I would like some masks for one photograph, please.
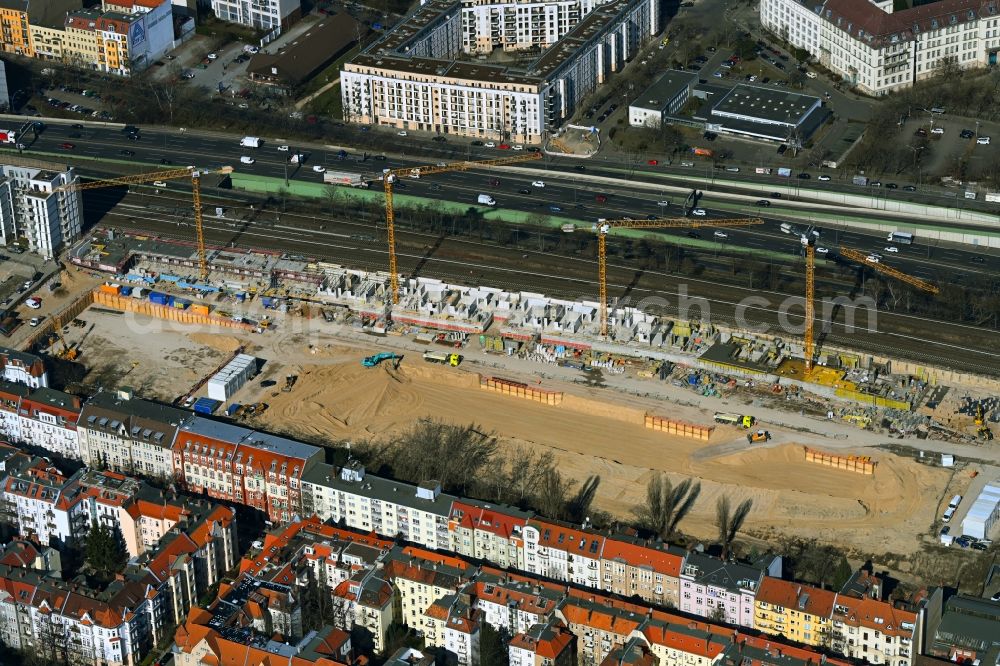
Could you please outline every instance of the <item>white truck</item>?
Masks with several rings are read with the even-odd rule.
[[[489,206],[495,206],[496,202],[494,198],[487,194],[479,194],[477,200],[478,204]]]
[[[259,148],[262,142],[260,137],[250,136],[244,136],[240,141],[240,147]]]
[[[351,187],[362,188],[368,187],[368,181],[371,179],[363,174],[357,173],[326,170],[323,175],[324,183]]]
[[[912,244],[914,240],[914,236],[912,233],[895,231],[888,234],[886,241],[899,244]]]

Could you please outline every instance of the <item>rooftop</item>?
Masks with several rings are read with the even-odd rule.
[[[716,103],[712,109],[712,115],[729,116],[742,116],[768,123],[795,126],[801,123],[811,111],[822,103],[818,97],[765,87],[737,84],[729,93]]]
[[[364,496],[417,509],[445,517],[449,515],[452,504],[457,498],[444,493],[439,493],[434,500],[418,497],[418,485],[388,479],[365,473],[360,481],[347,481],[342,478],[337,467],[323,463],[318,463],[310,466],[302,476],[303,484],[308,483],[346,492],[363,494]]]
[[[667,71],[658,79],[638,96],[629,106],[660,112],[666,110],[671,101],[677,97],[680,93],[698,82],[698,73],[672,69]]]

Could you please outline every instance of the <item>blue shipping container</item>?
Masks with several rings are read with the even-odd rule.
[[[163,305],[167,305],[169,299],[168,295],[160,292],[151,291],[149,294],[149,301],[153,303]]]
[[[220,405],[220,401],[204,397],[196,400],[193,406],[193,410],[197,413],[206,414],[213,414]]]
[[[240,409],[241,405],[236,403],[229,405],[226,411],[227,416],[232,416]]]
[[[128,286],[122,286],[120,292],[122,296],[130,296],[132,292],[132,287]]]

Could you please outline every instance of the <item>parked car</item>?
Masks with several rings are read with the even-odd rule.
[[[818,180],[821,181],[826,182],[831,181],[831,177],[828,175],[825,174],[818,176]]]
[[[945,133],[945,129],[942,127],[938,126],[931,129],[931,134],[939,135],[943,135]]]
[[[978,138],[977,139],[976,143],[980,145],[990,145],[991,140],[989,136],[982,136]]]
[[[720,231],[715,231],[713,234],[714,237],[720,239],[724,239],[728,238],[728,234],[724,232]]]
[[[706,216],[706,213],[707,214],[705,210],[701,208],[696,208],[692,209],[691,214],[695,216]]]
[[[647,164],[651,166],[656,166],[659,164],[658,160],[654,159],[652,159],[647,161]]]
[[[327,170],[324,166],[320,165],[314,165],[312,168],[313,171],[317,173],[323,173]]]

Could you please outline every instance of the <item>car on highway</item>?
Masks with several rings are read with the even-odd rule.
[[[161,180],[156,180],[158,181],[154,181],[153,185],[156,187],[160,187],[163,188],[167,187],[167,183],[166,182]]]
[[[134,156],[135,152],[130,150],[124,149],[123,149],[119,151],[120,156],[130,157]]]
[[[769,200],[765,199],[761,199],[756,202],[757,207],[769,207],[771,206],[771,202]]]
[[[83,125],[80,123],[75,123],[71,125],[72,128],[77,129],[84,129],[84,125]]]
[[[885,188],[895,190],[893,189],[898,189],[898,185],[890,182],[885,185]]]
[[[881,259],[881,256],[873,253],[874,254],[870,254],[866,257],[866,261],[872,263],[880,263]]]
[[[597,194],[595,197],[595,201],[598,203],[606,203],[608,199],[606,194]]]
[[[579,172],[584,172],[586,169],[585,165],[581,165],[577,164],[579,165],[574,165],[573,169]]]
[[[821,181],[826,182],[831,181],[831,177],[828,175],[825,174],[818,176],[818,180]]]
[[[510,144],[502,143],[497,146],[497,149],[502,150],[510,150],[511,148]]]
[[[907,192],[916,192],[917,190],[916,186],[911,185],[907,185],[902,188],[902,189]]]
[[[522,188],[518,190],[518,193],[524,195],[530,195],[531,193],[532,192],[528,189],[526,188]]]
[[[706,215],[706,211],[704,209],[700,208],[696,208],[692,209],[691,214],[697,216],[704,216]]]
[[[883,248],[885,252],[893,253],[897,253],[899,252],[899,248],[895,246],[887,246]]]
[[[808,173],[802,172],[804,173],[799,173],[797,177],[800,179],[810,179],[811,175]]]
[[[276,149],[280,152],[288,152],[291,148],[287,145],[279,145]]]
[[[985,261],[984,257],[977,255],[972,257],[970,260],[974,263],[984,263]]]
[[[538,180],[532,182],[532,186],[538,188],[545,188],[546,185],[545,185],[544,181]]]
[[[978,140],[975,142],[979,145],[990,145],[991,139],[989,136],[982,136],[976,139]]]
[[[773,199],[781,199],[783,195],[782,194],[781,192],[772,192],[768,195]]]
[[[939,135],[943,135],[945,133],[945,129],[942,127],[938,126],[931,129],[931,134]]]
[[[815,250],[816,254],[825,255],[829,253],[829,249],[825,247],[816,247]]]
[[[404,137],[408,136],[408,132],[405,130],[401,130],[397,132],[398,137],[399,136]]]
[[[141,138],[140,134],[136,133],[131,133],[127,135],[127,138],[132,141],[139,141]]]
[[[559,206],[555,205],[550,205],[549,208],[550,211],[556,213],[562,212],[563,209]]]
[[[669,206],[671,201],[667,200],[660,200],[657,205],[663,207]]]
[[[877,188],[883,187],[881,181],[875,180],[869,182],[869,186]]]
[[[243,164],[251,165],[255,163],[256,160],[252,157],[248,156],[241,156],[239,161]]]
[[[651,159],[646,162],[650,166],[656,166],[660,163],[655,159]]]
[[[71,150],[75,149],[75,144],[66,142],[59,145],[60,149],[65,150]]]
[[[312,168],[313,172],[318,173],[323,173],[327,170],[324,166],[318,165],[314,165]]]
[[[724,232],[720,231],[715,231],[713,234],[714,237],[719,239],[723,239],[728,238],[728,234]]]
[[[496,148],[496,143],[495,143],[491,141],[489,142],[487,142],[483,145],[487,148]]]

